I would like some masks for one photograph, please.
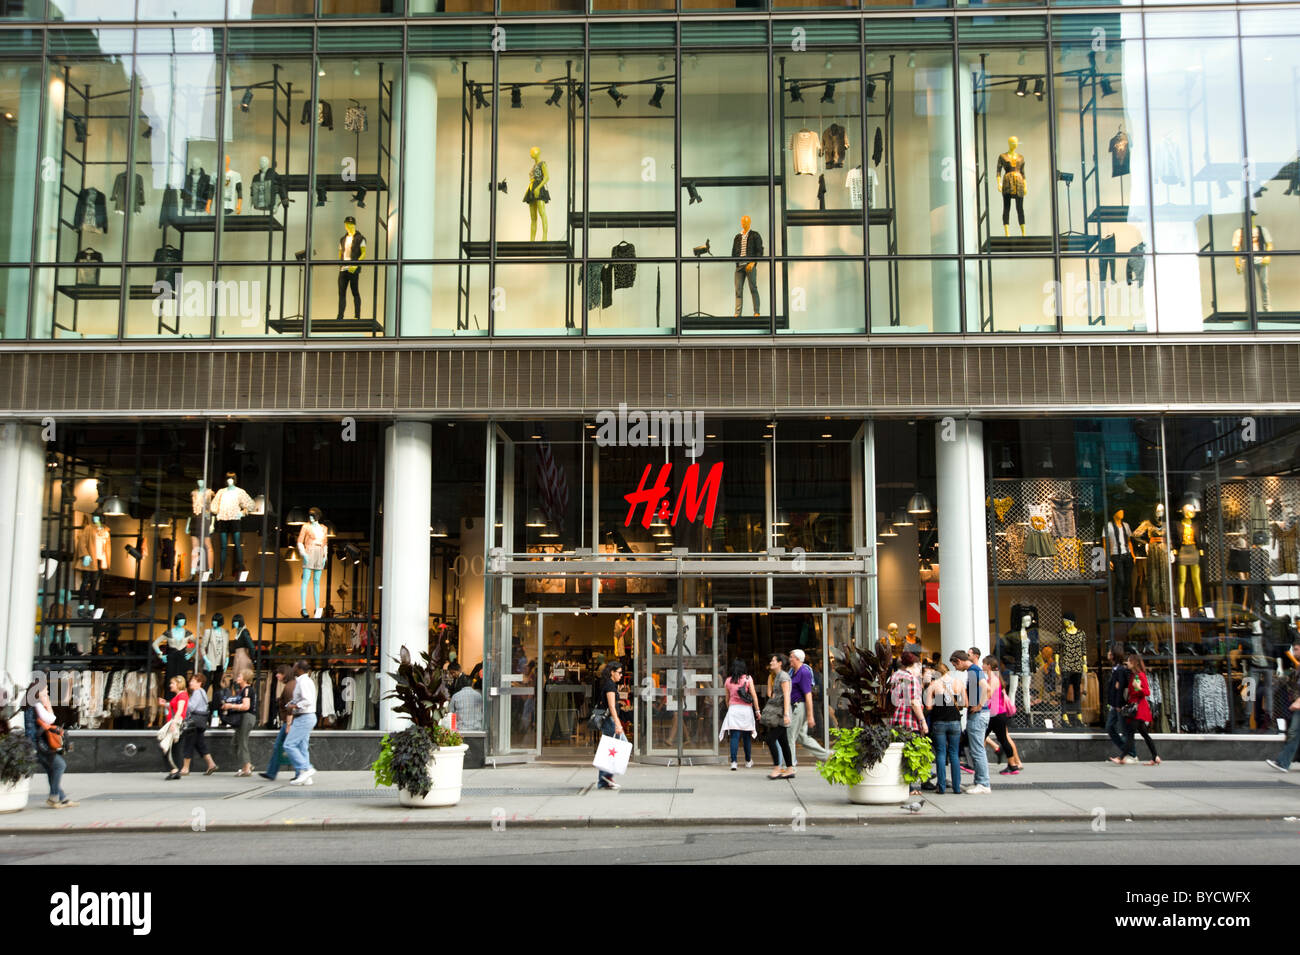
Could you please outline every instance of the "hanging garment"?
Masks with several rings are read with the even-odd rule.
[[[139,213],[144,206],[144,196],[143,177],[139,174],[134,175],[134,184],[133,199],[128,200],[127,188],[127,174],[123,172],[118,174],[115,180],[111,196],[115,211],[119,214],[125,214],[128,203],[130,201],[132,213]]]
[[[1129,138],[1121,128],[1110,141],[1108,149],[1112,157],[1112,177],[1119,177],[1130,174],[1130,161]]]
[[[332,107],[328,101],[320,100],[317,105],[316,116],[318,125],[333,131]],[[308,100],[303,103],[300,121],[300,125],[306,125],[310,122],[311,112],[311,104]]]
[[[824,175],[819,175],[818,180],[819,184],[817,193],[818,209],[824,211],[826,207],[825,203],[826,187]]]
[[[198,214],[206,211],[206,205],[212,196],[212,187],[210,175],[200,166],[187,173],[181,189],[181,207],[183,212]]]
[[[1050,501],[1053,528],[1057,537],[1077,537],[1077,533],[1074,506],[1075,499],[1059,492]]]
[[[826,169],[842,167],[846,158],[848,147],[845,127],[833,122],[822,134],[821,145],[821,151]]]
[[[1057,540],[1057,553],[1054,568],[1056,572],[1072,576],[1086,575],[1087,570],[1087,563],[1084,549],[1078,537],[1062,537]]]
[[[158,559],[158,563],[159,567],[165,570],[171,570],[175,564],[175,547],[173,538],[164,538],[159,542]]]
[[[1000,551],[1007,558],[1009,576],[1015,578],[1025,578],[1027,571],[1027,555],[1025,549],[1027,529],[1019,524],[1007,528],[1004,547]]]
[[[860,165],[851,169],[846,173],[844,186],[849,192],[850,207],[854,209],[861,209],[863,201],[863,171]]]
[[[1297,551],[1300,547],[1300,524],[1292,524],[1288,527],[1274,526],[1273,531],[1273,541],[1279,545],[1278,551],[1279,573],[1289,575],[1297,574]]]
[[[1003,153],[998,156],[996,171],[1001,178],[1001,195],[1017,198],[1023,198],[1026,194],[1026,185],[1025,172],[1026,164],[1025,157],[1018,153]]]
[[[1144,285],[1146,261],[1144,255],[1146,247],[1144,243],[1139,243],[1129,250],[1129,254],[1126,264],[1126,284],[1131,285],[1135,283],[1140,287]]]
[[[1026,556],[1041,558],[1050,558],[1057,556],[1057,549],[1055,541],[1045,530],[1031,527],[1026,533],[1023,551]]]
[[[792,136],[791,147],[793,161],[794,175],[816,175],[818,168],[818,158],[821,154],[820,138],[810,129],[802,128]]]
[[[89,187],[82,190],[79,194],[74,213],[73,225],[77,231],[107,234],[107,217],[105,196],[101,191]]]
[[[585,301],[587,310],[599,307],[601,302],[602,288],[601,274],[603,269],[599,263],[589,262],[584,271],[579,271],[578,278],[578,283],[585,286]]]
[[[320,688],[318,696],[318,716],[320,720],[332,719],[336,717],[334,689],[332,684],[331,675],[328,670],[322,670],[320,676]]]
[[[1011,508],[1015,502],[1013,497],[1008,496],[1003,498],[986,498],[986,505],[993,508],[996,519],[999,523],[1004,523]]]
[[[1225,676],[1219,674],[1202,672],[1195,674],[1192,690],[1192,718],[1198,730],[1203,731],[1222,729],[1228,723],[1229,709],[1228,687]]]
[[[872,155],[872,161],[874,167],[880,164],[883,154],[883,136],[881,128],[877,127],[874,136]]]
[[[362,133],[368,131],[368,117],[366,108],[359,104],[346,107],[344,124],[345,130],[357,133]]]
[[[613,266],[607,264],[601,267],[600,278],[601,276],[601,305],[602,309],[612,307],[614,285],[613,280]]]
[[[1105,282],[1109,271],[1109,280],[1112,284],[1117,282],[1117,258],[1114,253],[1116,249],[1116,239],[1114,233],[1102,237],[1098,245],[1099,259],[1099,279]]]
[[[250,183],[249,193],[251,205],[256,211],[272,211],[277,203],[288,206],[287,188],[283,179],[274,168],[268,168],[255,174]]]
[[[614,289],[631,288],[634,283],[636,272],[636,250],[633,244],[624,240],[611,249],[611,257],[617,259],[632,260],[613,263]]]
[[[100,285],[100,269],[98,263],[103,263],[103,257],[98,251],[89,247],[79,249],[74,262],[81,263],[97,263],[93,265],[79,266],[76,270],[76,285]]]
[[[176,247],[169,244],[155,250],[153,261],[157,263],[172,263],[179,262],[182,257],[181,251]],[[174,291],[176,286],[176,279],[179,269],[173,266],[160,266],[156,271],[155,282],[166,282]]]
[[[168,187],[164,189],[159,212],[158,224],[159,228],[165,228],[176,220],[180,215],[179,192],[174,188]]]
[[[223,179],[223,207],[227,213],[234,211],[237,200],[243,199],[242,176],[236,171],[227,170]]]

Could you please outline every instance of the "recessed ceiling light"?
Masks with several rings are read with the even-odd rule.
[[[820,436],[823,438],[827,438],[828,439],[832,437],[832,434],[828,433],[824,433]]]

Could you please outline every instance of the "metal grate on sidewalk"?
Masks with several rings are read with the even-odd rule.
[[[1141,785],[1160,790],[1189,789],[1274,789],[1283,788],[1300,789],[1300,785],[1284,780],[1202,780],[1171,781],[1173,780],[1145,781]]]
[[[1116,789],[1120,788],[1110,783],[1099,781],[1060,782],[1040,782],[1030,781],[1010,783],[1010,782],[999,783],[995,781],[993,785],[994,793],[1003,790],[1007,791],[1036,789],[1043,790],[1091,790]]]
[[[383,788],[356,790],[331,790],[312,787],[285,787],[262,794],[255,798],[331,798],[336,799],[377,798],[394,799],[396,794],[392,788]],[[583,790],[575,787],[551,787],[519,788],[499,787],[479,788],[463,787],[461,792],[464,797],[556,796],[577,795]]]

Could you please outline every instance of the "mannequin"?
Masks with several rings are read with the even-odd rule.
[[[1072,713],[1077,724],[1082,726],[1082,692],[1087,670],[1087,649],[1085,632],[1077,626],[1074,613],[1067,611],[1062,613],[1063,627],[1059,635],[1059,660],[1062,679],[1062,725],[1068,725]]]
[[[1118,178],[1129,174],[1131,166],[1130,151],[1130,143],[1122,121],[1120,121],[1116,134],[1109,140],[1108,149],[1112,156],[1112,178]]]
[[[243,615],[237,613],[232,617],[233,651],[233,668],[236,674],[245,670],[252,670],[252,656],[255,648],[250,633],[245,624]]]
[[[218,681],[220,673],[229,667],[229,633],[223,628],[224,616],[218,612],[212,615],[210,628],[205,631],[202,643],[202,659],[204,672],[217,675],[210,682],[210,686]]]
[[[901,652],[902,641],[899,632],[899,625],[894,622],[890,622],[887,626],[887,635],[890,647],[894,654],[897,655]]]
[[[1270,311],[1270,296],[1268,280],[1268,272],[1272,256],[1259,254],[1273,251],[1274,246],[1268,230],[1258,224],[1256,211],[1251,211],[1251,240],[1250,251],[1256,254],[1252,261],[1259,288],[1259,298],[1260,310],[1266,312]],[[1243,240],[1242,230],[1238,228],[1233,235],[1233,250],[1238,253],[1242,252]],[[1234,259],[1237,274],[1242,274],[1244,266],[1244,259],[1239,254]]]
[[[241,541],[240,520],[255,507],[254,502],[244,490],[236,485],[236,475],[232,472],[227,472],[225,479],[225,486],[215,494],[210,508],[216,519],[216,529],[219,534],[220,558],[217,562],[215,579],[222,579],[226,558],[228,538],[233,538],[235,557],[235,575],[243,571]]]
[[[540,159],[541,152],[538,147],[532,147],[528,153],[533,162],[529,175],[529,184],[525,191],[523,202],[529,206],[530,220],[530,241],[535,241],[539,216],[542,223],[543,241],[547,240],[548,228],[546,205],[551,199],[547,185],[549,181],[549,174],[546,163]]]
[[[1115,510],[1105,529],[1105,543],[1109,568],[1112,574],[1112,610],[1116,617],[1132,615],[1132,576],[1134,564],[1134,554],[1131,529],[1124,519],[1125,511],[1120,508]]]
[[[361,303],[359,288],[359,265],[341,265],[338,280],[338,293],[339,297],[337,319],[343,320],[345,311],[347,290],[351,290],[354,307],[354,318],[361,319]],[[338,257],[340,261],[358,262],[365,258],[367,249],[365,236],[357,231],[355,217],[347,216],[344,221],[345,234],[340,238]]]
[[[1145,598],[1151,612],[1159,613],[1169,606],[1168,568],[1170,561],[1168,548],[1166,543],[1165,510],[1162,502],[1155,505],[1153,517],[1139,525],[1138,533],[1144,533],[1147,543],[1147,554],[1145,578],[1146,590]]]
[[[249,192],[251,204],[254,210],[266,212],[274,209],[277,201],[287,208],[289,201],[287,194],[287,188],[282,178],[270,164],[269,156],[260,156],[258,166],[258,171],[251,180]]]
[[[320,582],[327,554],[327,530],[321,522],[323,515],[319,508],[313,507],[309,509],[308,523],[302,526],[298,534],[297,547],[302,559],[301,608],[301,617],[308,617],[307,602],[307,590],[309,578],[313,583],[314,608],[320,610]]]
[[[211,180],[209,174],[204,170],[200,161],[196,158],[190,160],[189,167],[181,191],[181,212],[187,214],[197,214],[207,209],[211,198]]]
[[[234,213],[238,214],[242,213],[242,200],[243,196],[242,183],[242,178],[239,173],[230,170],[230,158],[228,154],[225,158],[225,171],[222,191],[223,209],[226,214]],[[209,212],[212,204],[208,202]]]
[[[165,680],[170,683],[171,677],[186,674],[186,662],[193,658],[195,650],[192,633],[186,629],[187,618],[184,613],[177,613],[174,619],[173,626],[159,635],[152,643],[152,648],[160,660],[164,661],[166,668]],[[168,700],[173,695],[168,687]]]
[[[910,652],[919,657],[923,655],[923,651],[921,637],[919,636],[917,624],[913,623],[908,623],[902,647],[902,652]]]
[[[79,610],[95,606],[100,576],[109,566],[110,556],[111,534],[107,527],[103,525],[101,515],[95,512],[77,531],[74,543],[75,568],[78,574]]]
[[[191,491],[192,517],[187,519],[185,531],[190,536],[191,548],[191,578],[197,577],[200,573],[210,571],[214,564],[213,546],[211,537],[212,531],[211,505],[215,492],[206,486],[206,482],[199,478],[196,482],[196,489]]]
[[[1176,552],[1178,607],[1185,607],[1185,587],[1190,576],[1196,612],[1200,614],[1203,603],[1200,572],[1200,558],[1203,554],[1203,543],[1199,523],[1195,520],[1196,508],[1192,503],[1183,505],[1182,512],[1183,516],[1174,528],[1175,542],[1178,548]]]
[[[1026,234],[1024,222],[1024,198],[1027,192],[1027,184],[1025,176],[1025,158],[1017,152],[1019,141],[1017,137],[1011,136],[1008,140],[1008,151],[997,158],[997,187],[1003,198],[1002,217],[1005,235],[1009,235],[1009,216],[1011,204],[1014,199],[1022,237]]]
[[[1027,716],[1031,711],[1031,674],[1030,670],[1031,648],[1031,638],[1030,631],[1033,620],[1032,616],[1025,614],[1021,616],[1020,641],[1020,657],[1019,676],[1023,678],[1024,690],[1023,709]],[[1014,698],[1019,681],[1014,674],[1012,680],[1012,697]]]
[[[743,286],[747,281],[753,303],[753,317],[760,317],[760,302],[755,273],[756,260],[763,256],[763,247],[761,235],[756,231],[751,230],[751,219],[747,214],[741,217],[741,232],[737,233],[733,239],[732,257],[737,259],[734,282],[735,292],[735,317],[740,317],[743,297]]]
[[[1152,596],[1153,587],[1159,587],[1162,594],[1169,589],[1151,580],[1152,574],[1162,574],[1166,571],[1167,560],[1164,549],[1163,504],[1156,504],[1154,518],[1145,519],[1134,529],[1133,538],[1135,549],[1135,570],[1133,584],[1133,604],[1150,613],[1154,603]],[[1154,552],[1157,543],[1161,545],[1162,554],[1158,557]]]

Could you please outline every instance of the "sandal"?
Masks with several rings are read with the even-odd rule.
[[[1113,756],[1107,758],[1107,761],[1114,764],[1119,765],[1123,763],[1122,757],[1117,757]]]
[[[1144,765],[1151,766],[1157,766],[1161,764],[1161,759],[1157,756],[1152,760],[1144,762]]]
[[[778,773],[769,774],[768,779],[771,780],[778,780],[786,777]]]

